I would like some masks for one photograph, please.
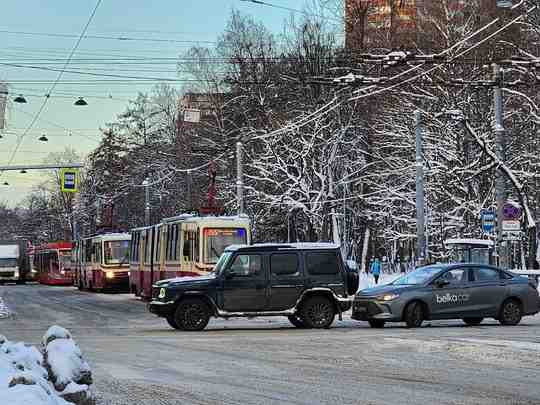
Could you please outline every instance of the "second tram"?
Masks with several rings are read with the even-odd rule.
[[[80,290],[87,289],[91,291],[114,290],[129,291],[129,264],[130,242],[131,236],[127,233],[111,233],[109,234],[103,234],[81,239],[77,242],[76,251],[77,269],[75,275],[75,284]]]
[[[132,237],[130,260],[130,286],[133,293],[144,298],[151,298],[152,285],[157,281],[168,278],[205,275],[211,272],[219,257],[227,246],[238,244],[251,244],[250,223],[249,218],[241,217],[204,217],[189,215],[182,215],[166,219],[159,224],[153,226],[133,229],[131,233]]]
[[[74,246],[72,242],[54,242],[38,246],[33,249],[33,270],[36,272],[35,277],[41,284],[52,285],[73,285],[74,264],[72,261],[72,250]]]

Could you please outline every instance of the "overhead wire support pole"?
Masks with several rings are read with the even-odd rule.
[[[502,81],[502,74],[500,66],[494,62],[493,67],[493,77],[494,127],[496,146],[496,154],[498,159],[502,164],[506,164],[506,145],[503,112]],[[507,195],[506,188],[506,180],[504,176],[502,168],[498,168],[496,175],[495,188],[497,212],[497,236],[499,260],[499,265],[506,265],[506,256],[501,249],[503,238],[503,209],[506,202]]]
[[[150,180],[148,177],[143,181],[142,186],[144,187],[145,191],[145,225],[149,227],[151,218],[150,195]]]
[[[243,144],[240,140],[236,143],[237,171],[237,182],[236,180],[237,192],[238,216],[244,214],[244,193],[243,170]]]
[[[417,110],[415,113],[415,126],[416,148],[416,215],[417,223],[416,227],[417,235],[417,258],[421,260],[425,259],[426,246],[425,229],[425,218],[424,195],[424,173],[423,164],[422,141],[422,112]]]

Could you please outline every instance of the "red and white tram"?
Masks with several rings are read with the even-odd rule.
[[[33,269],[35,272],[35,277],[40,283],[50,285],[73,285],[74,264],[72,261],[72,250],[75,245],[71,242],[60,241],[41,245],[34,248],[32,253],[33,257]]]
[[[248,217],[210,217],[187,215],[183,215],[166,219],[159,224],[153,226],[134,229],[131,232],[130,286],[133,293],[144,298],[150,298],[152,285],[159,280],[176,277],[205,275],[211,272],[219,257],[227,246],[237,244],[251,244],[250,223]]]
[[[80,290],[87,289],[91,291],[113,290],[129,290],[129,264],[130,242],[131,236],[127,233],[111,233],[107,234],[97,235],[79,240],[76,245],[75,254],[77,262],[75,280],[75,284]]]

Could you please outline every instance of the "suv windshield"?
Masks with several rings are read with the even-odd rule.
[[[437,266],[429,266],[427,267],[421,267],[397,279],[390,284],[395,285],[419,285],[423,284],[433,276],[442,270],[442,268]]]
[[[125,240],[118,241],[108,241],[104,242],[104,252],[105,250],[104,259],[106,265],[119,264],[125,264],[129,262],[129,241]]]
[[[213,270],[213,271],[215,274],[219,274],[224,267],[228,260],[232,254],[232,252],[224,252],[220,257]]]

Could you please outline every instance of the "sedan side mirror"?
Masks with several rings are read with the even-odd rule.
[[[230,269],[226,271],[225,272],[225,279],[229,280],[234,278],[234,273],[230,271]]]
[[[451,283],[447,280],[440,279],[435,282],[436,287],[441,288],[442,288],[450,284]]]

